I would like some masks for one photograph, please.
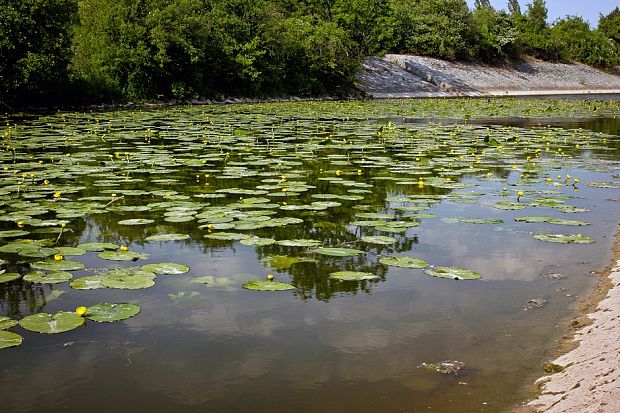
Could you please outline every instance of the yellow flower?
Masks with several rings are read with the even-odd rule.
[[[49,180],[46,179],[43,181],[44,185],[48,185],[49,184]]]
[[[22,221],[17,221],[17,227],[22,228],[24,227],[25,223]]]
[[[268,281],[273,281],[274,279],[274,278],[273,274],[268,274],[266,278],[267,278]]]
[[[61,192],[57,191],[59,192],[55,192],[53,195],[54,198],[59,198],[61,196]]]
[[[125,246],[120,246],[119,250],[124,252],[129,250],[128,249],[126,246]]]
[[[60,261],[64,259],[63,255],[59,254],[55,254],[53,258],[54,258],[55,261]]]
[[[337,176],[341,175],[341,171],[340,170],[336,170],[336,174]]]
[[[517,195],[520,197],[524,195],[524,192],[523,191],[519,191],[518,190]]]
[[[574,183],[578,183],[581,181],[577,178],[575,178],[574,181]]]
[[[81,317],[82,316],[87,312],[87,307],[83,306],[80,306],[75,309],[75,314],[76,314]]]

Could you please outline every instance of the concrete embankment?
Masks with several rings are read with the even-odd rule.
[[[364,70],[358,76],[359,88],[373,98],[443,97],[466,96],[476,97],[485,96],[521,96],[544,95],[590,94],[620,94],[620,76],[604,72],[582,64],[549,63],[533,59],[497,66],[478,63],[454,62],[425,57],[404,55],[388,54],[380,58],[368,58],[364,64]]]

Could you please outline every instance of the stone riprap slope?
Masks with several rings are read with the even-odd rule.
[[[495,66],[478,63],[452,62],[428,57],[388,54],[381,58],[369,58],[364,64],[364,71],[358,77],[360,90],[375,98],[423,97],[470,96],[535,95],[605,93],[620,93],[620,76],[604,72],[582,64],[573,64],[551,63],[530,59],[501,66]]]

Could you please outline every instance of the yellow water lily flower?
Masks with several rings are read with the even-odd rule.
[[[268,281],[273,281],[274,279],[274,278],[273,274],[268,274],[266,278],[267,278]]]
[[[64,258],[64,256],[60,254],[55,254],[53,258],[54,258],[55,261],[62,261]]]
[[[75,314],[77,314],[79,316],[84,316],[84,315],[87,311],[87,307],[85,306],[80,306],[75,309]]]

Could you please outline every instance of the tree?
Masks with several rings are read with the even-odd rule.
[[[0,0],[0,104],[8,105],[26,103],[53,103],[54,96],[58,96],[58,92],[67,81],[67,65],[71,55],[71,43],[72,25],[76,19],[77,0]]]
[[[492,9],[492,5],[490,4],[490,0],[475,0],[475,1],[474,5],[476,10],[479,10],[487,8],[488,9]]]
[[[521,8],[519,3],[518,0],[509,0],[508,3],[508,9],[509,13],[513,16],[519,16],[523,13],[521,13]]]
[[[620,8],[617,7],[605,16],[601,15],[599,20],[598,29],[599,32],[608,38],[616,42],[616,44],[620,44]]]

